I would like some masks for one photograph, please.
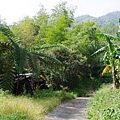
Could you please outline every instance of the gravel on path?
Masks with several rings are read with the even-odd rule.
[[[88,120],[87,116],[86,115],[87,104],[88,100],[92,99],[89,97],[79,97],[75,99],[73,99],[67,102],[62,104],[57,107],[50,113],[43,119],[45,120]]]

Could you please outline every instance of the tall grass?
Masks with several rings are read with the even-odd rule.
[[[97,91],[96,92],[94,97],[88,104],[88,115],[91,120],[120,120],[120,89],[115,90],[111,90],[110,87],[110,85],[105,85]]]
[[[71,99],[75,97],[74,96],[70,94],[63,91],[60,91],[54,92],[50,90],[44,90],[42,91],[36,91],[33,97],[22,96],[18,96],[18,97],[10,95],[6,95],[0,94],[0,120],[4,119],[5,120],[21,120],[19,119],[26,120],[40,120],[50,111],[59,104],[65,100]]]

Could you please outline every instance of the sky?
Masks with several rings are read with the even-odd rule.
[[[76,8],[74,15],[75,17],[87,14],[92,16],[97,17],[101,16],[113,11],[120,11],[120,0],[0,0],[0,19],[4,19],[7,23],[8,24],[12,24],[13,22],[17,22],[22,19],[26,16],[31,16],[29,17],[35,16],[38,12],[40,8],[40,5],[42,5],[46,8],[48,13],[51,13],[51,9],[53,9],[56,4],[61,3],[64,1],[68,1],[67,2],[68,7],[71,7]]]

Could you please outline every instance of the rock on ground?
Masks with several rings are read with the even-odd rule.
[[[60,105],[45,117],[44,120],[88,120],[86,114],[87,104],[88,100],[92,99],[89,97],[78,97],[77,99],[73,99],[67,102]]]

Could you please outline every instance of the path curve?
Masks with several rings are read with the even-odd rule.
[[[45,117],[44,120],[88,120],[86,114],[87,104],[88,100],[92,99],[89,97],[79,97],[75,99],[73,99],[67,102],[60,105]]]

